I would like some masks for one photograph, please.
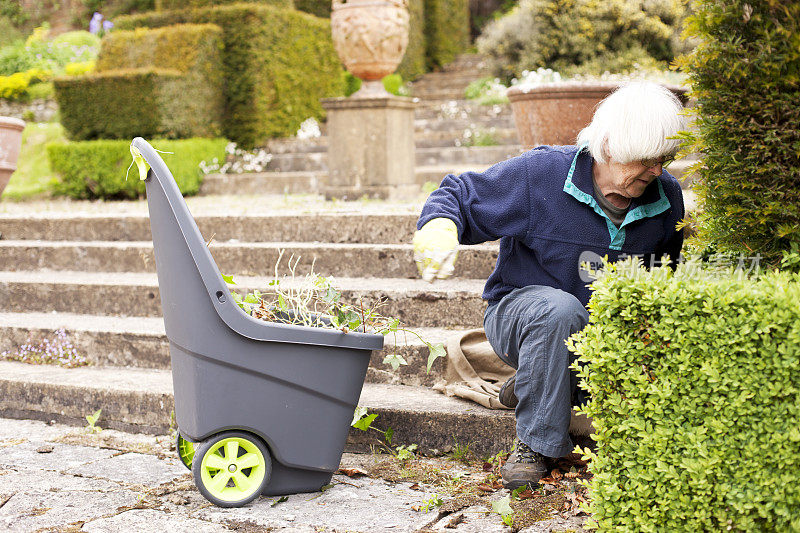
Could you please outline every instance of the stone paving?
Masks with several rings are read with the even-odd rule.
[[[450,531],[464,533],[512,531],[497,514],[489,512],[488,502],[507,496],[509,491],[497,490],[480,499],[447,498],[443,482],[388,481],[373,474],[372,467],[396,460],[385,454],[346,454],[330,488],[318,493],[292,495],[287,498],[263,497],[243,509],[221,509],[209,504],[197,491],[188,472],[171,449],[172,437],[136,435],[106,429],[94,434],[85,429],[41,422],[0,419],[0,530],[15,532],[225,532],[295,531],[300,532],[375,532]],[[478,480],[486,475],[480,469],[446,458],[416,459],[418,469],[441,479]],[[562,517],[549,511],[545,519],[518,530],[524,532],[579,531],[586,516]],[[443,494],[444,505],[426,511],[424,504],[437,494]]]

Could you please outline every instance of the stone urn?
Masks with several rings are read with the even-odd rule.
[[[598,82],[564,82],[550,83],[534,86],[513,86],[507,91],[520,141],[528,149],[541,145],[570,145],[575,143],[578,133],[591,122],[596,107],[604,98],[612,93],[622,83],[597,81]],[[669,89],[686,104],[685,97],[686,89],[678,86],[664,85]]]
[[[406,0],[333,0],[332,5],[331,22],[332,36],[337,54],[349,72],[363,80],[362,88],[352,97],[386,97],[389,93],[385,91],[380,80],[387,75],[393,73],[403,58],[408,43],[409,17]]]
[[[25,122],[19,119],[10,117],[0,117],[0,196],[8,183],[11,176],[16,169],[22,141],[22,132],[25,126]]]

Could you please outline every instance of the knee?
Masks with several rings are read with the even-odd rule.
[[[551,289],[546,295],[549,311],[551,321],[569,326],[571,330],[577,331],[583,328],[589,322],[589,313],[581,302],[573,295],[558,289]]]

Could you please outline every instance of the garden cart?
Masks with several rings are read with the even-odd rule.
[[[382,350],[384,336],[262,321],[250,316],[236,304],[165,162],[143,138],[134,138],[130,150],[149,164],[145,182],[161,301],[172,366],[175,413],[178,430],[178,452],[183,462],[191,468],[197,488],[210,501],[220,507],[243,506],[260,496],[316,491],[328,483],[338,467],[363,384],[372,350]]]

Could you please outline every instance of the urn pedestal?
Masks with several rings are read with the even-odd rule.
[[[334,98],[322,100],[322,105],[326,109],[329,141],[328,155],[329,177],[324,192],[326,198],[354,200],[364,196],[372,198],[396,199],[416,196],[420,189],[415,179],[414,126],[414,99],[390,96],[367,98]]]
[[[414,127],[414,101],[410,98],[397,97],[390,94],[383,87],[381,79],[395,70],[402,59],[408,43],[409,15],[407,9],[407,0],[334,0],[332,4],[331,24],[333,41],[338,54],[348,71],[363,81],[362,88],[350,97],[323,99],[322,104],[327,113],[329,144],[329,176],[327,186],[324,191],[326,198],[356,199],[363,196],[382,198],[401,198],[415,195],[420,189],[415,182]]]

